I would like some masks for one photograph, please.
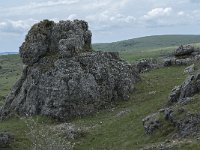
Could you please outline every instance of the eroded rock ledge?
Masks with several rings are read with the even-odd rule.
[[[110,107],[112,103],[118,100],[128,100],[130,92],[134,89],[134,84],[138,79],[138,74],[133,66],[120,59],[118,53],[106,52],[94,52],[91,47],[91,33],[86,22],[77,20],[73,21],[60,21],[59,23],[55,23],[52,21],[45,20],[34,25],[28,33],[24,42],[20,48],[20,55],[24,64],[23,72],[21,77],[14,86],[11,92],[8,96],[5,104],[1,110],[1,118],[4,118],[14,113],[21,115],[38,115],[38,114],[50,116],[59,119],[63,120],[92,113],[97,111],[103,108]]]

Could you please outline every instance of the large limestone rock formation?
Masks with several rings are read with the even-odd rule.
[[[3,118],[13,113],[17,113],[20,115],[33,115],[40,114],[50,116],[59,119],[67,119],[81,115],[89,114],[103,108],[108,107],[117,100],[128,100],[130,92],[134,89],[133,85],[139,77],[134,67],[119,58],[118,53],[106,52],[93,52],[91,46],[91,33],[86,22],[77,20],[73,21],[60,21],[58,24],[51,21],[45,20],[33,26],[26,37],[25,41],[20,48],[20,55],[24,64],[22,76],[12,89],[11,93],[8,96],[5,104],[1,110],[1,117]]]

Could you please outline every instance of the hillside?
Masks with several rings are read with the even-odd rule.
[[[161,48],[178,46],[182,44],[182,45],[194,43],[200,43],[200,35],[158,35],[154,36],[150,36],[138,38],[131,39],[117,42],[109,43],[105,43],[93,44],[93,48],[96,50],[107,51],[116,51],[121,52],[125,51],[129,52],[138,51],[147,51],[153,49],[157,49]]]
[[[129,101],[121,102],[117,103],[112,109],[103,110],[96,114],[85,117],[79,117],[72,121],[71,123],[79,127],[87,128],[87,132],[76,140],[72,140],[71,142],[76,142],[75,149],[78,150],[93,150],[91,149],[100,150],[104,149],[115,150],[123,149],[130,150],[138,150],[143,147],[151,145],[154,143],[158,144],[169,139],[174,129],[169,127],[164,127],[152,135],[145,135],[141,120],[147,115],[155,112],[162,108],[167,103],[168,95],[173,87],[183,82],[185,78],[183,74],[183,70],[185,66],[180,67],[176,66],[169,67],[158,69],[142,74],[141,75],[141,81],[136,85],[135,90],[132,94]],[[15,135],[15,139],[10,148],[4,150],[19,149],[28,149],[30,146],[30,136],[29,131],[31,134],[40,133],[35,137],[40,139],[39,143],[50,140],[45,136],[51,136],[51,138],[57,138],[57,132],[55,136],[53,136],[49,132],[49,128],[63,123],[46,117],[36,116],[32,120],[28,119],[18,119],[18,117],[14,117],[6,121],[1,122],[0,127],[0,131],[7,131],[11,132]],[[0,70],[1,78],[0,83],[1,87],[0,94],[2,98],[9,93],[10,89],[19,76],[19,73],[21,69],[21,62],[18,55],[10,55],[6,56],[0,56],[0,59],[2,67]],[[174,149],[188,150],[189,149],[198,149],[199,145],[198,141],[192,141],[188,139],[189,142],[177,141],[176,145]],[[30,131],[30,127],[36,129],[36,132]],[[199,64],[197,64],[198,69],[200,69]],[[3,103],[3,99],[0,99],[1,103]],[[67,147],[67,143],[62,145]],[[31,126],[32,123],[37,125]]]
[[[104,149],[113,150],[138,150],[150,146],[154,144],[159,145],[167,140],[174,144],[173,150],[179,150],[198,149],[200,145],[198,140],[190,139],[171,141],[171,137],[177,130],[169,124],[162,127],[154,133],[150,135],[145,134],[144,128],[141,120],[148,115],[156,112],[166,106],[169,94],[173,87],[184,82],[186,75],[182,73],[186,66],[171,66],[153,70],[142,74],[141,75],[141,81],[136,84],[134,92],[131,95],[129,100],[127,101],[116,102],[111,108],[100,111],[92,115],[74,118],[69,123],[82,130],[81,134],[74,139],[66,139],[62,137],[68,135],[67,131],[62,131],[65,133],[60,135],[56,127],[56,132],[52,132],[52,128],[59,126],[64,127],[65,123],[43,116],[38,116],[23,118],[16,116],[1,122],[0,127],[0,132],[5,130],[14,134],[14,140],[9,148],[5,148],[5,150],[20,149],[30,149],[33,140],[37,144],[45,145],[56,142],[66,149],[70,149],[68,142],[69,141],[74,145],[74,150],[100,150]],[[22,69],[22,64],[19,55],[4,55],[0,57],[0,67],[1,65],[0,74],[0,106],[4,103],[4,99],[10,91],[10,89],[20,77]],[[144,57],[156,57],[162,55],[170,54],[177,46],[173,46],[168,44],[160,49],[156,45],[150,44],[152,49],[146,49],[146,51],[121,52],[121,56],[125,59],[131,62]],[[79,131],[74,130],[73,126],[69,126],[70,133],[75,134],[80,134]],[[198,111],[199,103],[191,105],[193,106],[188,105],[191,109],[196,108]],[[195,65],[197,72],[200,68],[200,65],[198,61]],[[196,99],[199,99],[200,95],[196,94]],[[195,43],[191,41],[187,43]],[[198,46],[198,44],[194,44],[194,46]]]

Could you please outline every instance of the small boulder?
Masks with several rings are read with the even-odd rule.
[[[177,102],[177,101],[179,98],[181,91],[181,86],[175,86],[172,90],[169,96],[169,101],[173,103],[173,102]]]
[[[189,74],[193,73],[195,69],[195,65],[193,64],[189,66],[184,69],[184,73],[188,73]]]
[[[166,67],[173,65],[172,64],[172,60],[169,58],[165,58],[167,59],[163,59],[163,66]]]
[[[191,64],[192,60],[191,58],[187,58],[183,59],[176,59],[175,62],[176,65],[186,65]]]
[[[12,139],[12,135],[10,133],[6,132],[0,132],[0,149],[3,148],[9,147],[10,144]]]
[[[180,57],[178,56],[191,55],[191,53],[195,52],[194,51],[194,47],[190,46],[191,45],[187,45],[185,46],[181,45],[178,49],[175,50],[175,56]]]
[[[147,134],[151,134],[157,129],[161,126],[159,119],[159,113],[155,113],[153,114],[152,114],[146,117],[142,120],[146,135]]]
[[[159,67],[158,62],[157,60],[152,58],[147,58],[149,59],[142,59],[137,62],[136,65],[137,68],[139,73],[148,71],[154,68],[158,68]]]

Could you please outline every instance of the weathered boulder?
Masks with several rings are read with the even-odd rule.
[[[169,101],[173,103],[173,102],[177,102],[180,96],[181,90],[181,86],[175,86],[172,90],[169,96]]]
[[[146,117],[142,120],[144,128],[146,134],[151,134],[157,129],[161,126],[159,119],[159,113],[155,113]]]
[[[187,58],[183,59],[176,59],[175,62],[176,65],[188,65],[192,63],[192,59],[190,58]]]
[[[184,73],[188,73],[189,74],[193,73],[195,69],[195,65],[193,64],[189,66],[184,69]]]
[[[12,89],[11,93],[7,97],[6,102],[1,111],[1,117],[3,118],[14,112],[20,115],[38,115],[38,114],[50,116],[61,120],[68,119],[78,116],[86,115],[97,111],[100,109],[109,107],[113,103],[118,100],[128,100],[130,94],[134,88],[134,84],[138,78],[138,74],[135,68],[128,63],[120,59],[118,53],[110,52],[93,52],[91,48],[91,33],[86,22],[77,20],[73,21],[62,21],[58,23],[45,20],[33,26],[27,36],[25,41],[20,48],[20,55],[25,65],[22,76]]]
[[[166,67],[173,65],[173,62],[171,58],[164,58],[163,61],[163,66]]]
[[[139,72],[139,73],[148,71],[152,69],[157,68],[159,67],[158,60],[151,58],[147,58],[149,59],[142,59],[136,62],[136,66]]]
[[[7,132],[0,132],[0,148],[4,148],[9,147],[10,144],[12,139],[13,138],[11,134]]]
[[[199,60],[200,58],[200,50],[199,48],[195,48],[192,46],[188,45],[184,46],[182,45],[178,48],[177,48],[173,54],[163,58],[161,57],[163,64],[164,67],[166,67],[174,65],[192,65],[194,62]]]
[[[184,98],[191,97],[200,92],[200,73],[195,74],[197,75],[189,75],[185,80],[182,85],[178,86],[175,87],[170,94],[169,98],[169,102],[177,102]]]
[[[179,57],[177,56],[191,55],[194,51],[194,47],[190,46],[192,45],[187,45],[185,46],[181,45],[180,47],[175,50],[175,56]]]

